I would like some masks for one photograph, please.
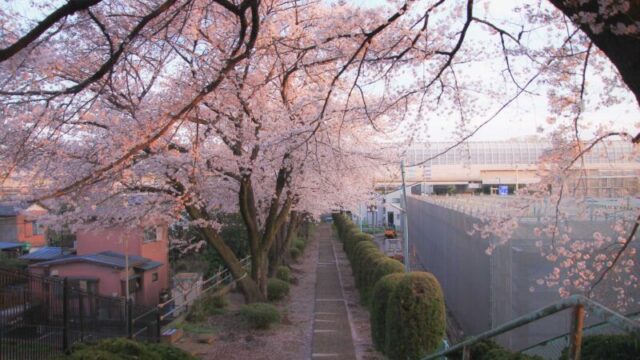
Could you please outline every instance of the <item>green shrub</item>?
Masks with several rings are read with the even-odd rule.
[[[384,351],[385,343],[385,325],[387,306],[390,295],[397,284],[403,277],[405,273],[396,273],[385,276],[376,283],[372,292],[372,298],[376,300],[371,303],[370,312],[370,319],[372,339],[377,350]]]
[[[355,248],[360,242],[364,242],[373,244],[372,238],[370,235],[362,233],[358,231],[356,234],[352,234],[349,238],[345,240],[345,250],[350,260],[352,259],[354,254]]]
[[[301,239],[299,238],[294,240],[292,246],[296,248],[301,251],[302,253],[306,246],[306,243]]]
[[[373,290],[379,280],[383,278],[384,276],[395,273],[404,273],[404,265],[397,261],[383,255],[382,254],[372,266],[371,271],[365,272],[364,285],[361,296],[367,305],[370,299],[378,299],[372,295]]]
[[[355,246],[350,259],[351,266],[354,274],[358,274],[360,270],[360,262],[363,258],[367,252],[375,252],[379,251],[376,245],[372,242],[366,241],[362,241]]]
[[[151,343],[146,345],[151,351],[159,355],[162,360],[195,360],[196,358],[183,350],[179,348],[167,344],[159,343]]]
[[[192,322],[201,322],[206,320],[210,316],[220,314],[222,308],[226,307],[226,300],[222,294],[205,293],[200,296],[190,307],[185,320]]]
[[[584,360],[609,359],[625,360],[638,359],[640,352],[640,340],[630,335],[594,335],[584,337],[581,352],[581,358]],[[560,360],[564,360],[568,359],[568,348],[564,348]]]
[[[298,248],[292,247],[290,250],[290,252],[291,258],[295,260],[299,258],[301,254],[301,252]]]
[[[3,268],[11,270],[22,271],[26,271],[28,267],[28,263],[26,261],[13,257],[9,256],[3,252],[0,252],[0,263]]]
[[[276,270],[276,278],[286,282],[290,282],[291,274],[290,276],[291,273],[290,269],[286,266],[279,266]]]
[[[538,356],[530,356],[513,352],[501,346],[492,340],[483,340],[471,346],[470,351],[471,359],[478,360],[544,360]],[[462,351],[458,351],[446,356],[452,360],[462,360]]]
[[[440,285],[437,280],[432,274],[424,272],[413,272],[407,274],[399,281],[389,298],[385,320],[386,325],[385,338],[385,353],[391,360],[400,359],[418,359],[436,350],[441,343],[445,333],[445,314],[444,301]]]
[[[122,338],[104,339],[94,344],[79,344],[72,347],[72,353],[65,359],[78,360],[132,360],[136,359],[145,360],[193,360],[197,359],[181,349],[165,344],[158,344],[144,343]]]
[[[356,284],[360,292],[363,305],[367,303],[367,297],[374,284],[370,284],[368,281],[370,275],[380,263],[387,257],[377,248],[370,248],[362,251],[360,257],[356,261],[359,270],[357,274]]]
[[[280,321],[280,314],[276,308],[276,307],[270,304],[262,303],[254,303],[252,304],[244,305],[240,311],[241,316],[245,318],[251,327],[255,329],[268,329],[271,325]]]
[[[290,287],[288,282],[286,282],[280,279],[274,278],[268,279],[267,288],[267,293],[269,301],[277,301],[282,299],[289,294]]]

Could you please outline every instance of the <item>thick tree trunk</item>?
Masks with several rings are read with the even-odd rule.
[[[282,250],[284,246],[286,240],[287,232],[287,226],[282,226],[276,235],[274,243],[269,252],[269,276],[273,278],[276,274],[278,266],[282,265],[284,260]]]
[[[587,13],[598,14],[594,24],[604,24],[603,30],[597,33],[587,24],[576,24],[593,42],[596,46],[604,52],[618,70],[624,82],[634,94],[639,105],[640,103],[640,38],[637,34],[629,35],[619,35],[615,34],[610,31],[611,26],[618,24],[633,25],[640,20],[640,1],[629,1],[630,9],[624,14],[618,14],[605,19],[599,13],[600,1],[596,0],[579,1],[555,0],[549,1],[568,17],[571,18],[582,12]]]
[[[252,256],[252,269],[251,267],[252,274],[252,278],[257,284],[259,290],[264,297],[267,298],[268,267],[268,250],[262,250],[253,255]]]
[[[245,270],[233,251],[224,241],[215,230],[207,226],[205,227],[197,227],[208,243],[212,245],[233,276],[237,281],[238,286],[243,294],[246,303],[258,302],[262,302],[266,301],[266,292],[262,292],[259,285],[249,273]],[[186,209],[192,219],[208,219],[207,214],[193,206],[186,206]]]

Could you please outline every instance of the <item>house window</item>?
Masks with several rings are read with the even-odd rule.
[[[40,235],[44,234],[44,227],[36,221],[30,221],[30,222],[32,229],[32,235]]]
[[[400,203],[400,198],[392,198],[392,203],[396,203],[396,204]]]
[[[152,274],[152,280],[153,282],[158,281],[158,274],[159,273],[155,272],[153,273]]]
[[[149,227],[144,229],[144,241],[147,242],[153,242],[158,240],[158,231],[157,227]]]

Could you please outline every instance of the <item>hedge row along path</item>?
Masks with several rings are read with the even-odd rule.
[[[338,268],[336,256],[332,243],[331,225],[323,224],[316,230],[319,243],[319,251],[317,267],[317,273],[311,357],[313,359],[349,360],[356,359],[350,315],[344,294],[341,276]]]

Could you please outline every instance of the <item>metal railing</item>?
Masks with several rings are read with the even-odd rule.
[[[455,352],[462,351],[462,360],[470,360],[470,352],[471,346],[481,341],[500,335],[509,331],[559,312],[563,310],[571,308],[572,312],[571,323],[569,335],[569,359],[574,360],[580,359],[580,355],[582,342],[582,333],[584,325],[585,308],[589,309],[592,313],[601,318],[606,322],[628,333],[640,338],[640,323],[624,316],[598,303],[580,295],[572,295],[572,296],[528,314],[522,316],[497,327],[470,338],[447,349],[426,356],[421,360],[428,360],[437,359],[441,357]]]
[[[183,289],[179,295],[173,297],[158,305],[158,310],[160,314],[159,318],[161,322],[176,318],[184,314],[188,313],[189,309],[202,295],[215,289],[219,289],[221,285],[229,285],[241,280],[247,276],[251,266],[250,255],[239,261],[241,265],[245,270],[245,274],[238,279],[234,279],[229,269],[226,268],[219,271],[209,278],[203,281],[196,282],[187,289]],[[177,298],[181,296],[183,300],[180,305],[175,306]]]
[[[154,341],[158,341],[158,308],[135,304],[120,297],[109,297],[82,290],[71,281],[66,279],[41,276],[24,271],[0,268],[0,359],[46,359],[69,349],[74,343],[112,337],[127,337]]]

